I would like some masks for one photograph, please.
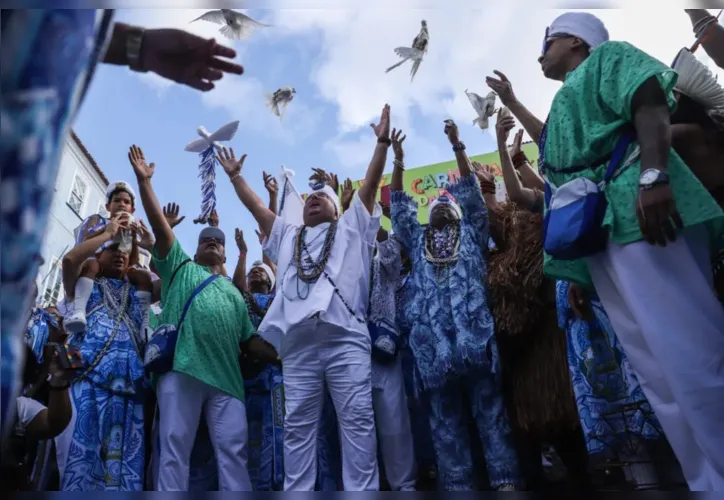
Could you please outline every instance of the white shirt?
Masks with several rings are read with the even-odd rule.
[[[35,419],[40,412],[47,409],[44,405],[33,399],[21,396],[16,399],[17,417],[16,433],[22,434],[30,423]]]
[[[382,214],[381,208],[377,202],[371,215],[356,192],[350,207],[339,219],[336,235],[324,271],[315,283],[307,284],[297,278],[297,268],[293,262],[295,242],[300,226],[286,221],[280,217],[276,218],[271,233],[263,246],[264,253],[277,265],[277,281],[275,298],[258,329],[258,333],[279,351],[282,334],[286,335],[292,328],[320,312],[320,319],[369,338],[366,322],[368,305],[371,256]],[[305,241],[312,259],[316,260],[321,252],[330,223],[325,223],[311,228],[307,228]],[[340,294],[362,323],[352,315],[334,288],[329,278],[334,282]]]

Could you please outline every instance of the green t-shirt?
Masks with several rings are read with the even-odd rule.
[[[666,94],[670,110],[674,111],[676,106],[673,91],[678,75],[668,66],[626,42],[609,41],[596,48],[584,62],[566,76],[564,83],[554,98],[548,120],[544,162],[552,167],[559,168],[589,165],[609,155],[613,150],[624,126],[633,122],[631,105],[634,94],[645,81],[655,76]],[[707,222],[714,239],[720,234],[724,224],[724,214],[716,202],[672,147],[669,157],[668,172],[678,210],[686,227]],[[643,239],[636,216],[636,205],[639,191],[640,159],[619,170],[605,188],[608,205],[604,221],[612,244],[624,245]],[[569,280],[590,288],[591,282],[585,261],[557,261],[546,254],[544,268],[546,274],[558,279]],[[576,177],[585,177],[595,182],[601,182],[608,164],[604,163],[575,173],[545,172],[554,186],[560,186]],[[626,156],[638,145],[634,142]]]
[[[244,386],[239,364],[240,343],[249,339],[254,332],[242,295],[230,281],[223,276],[216,279],[194,298],[180,331],[175,353],[173,371],[184,373],[244,401]],[[159,259],[155,248],[153,253],[154,263],[158,274],[162,281],[161,300],[163,307],[159,320],[160,324],[177,324],[185,304],[195,288],[212,274],[209,269],[194,262],[186,263],[176,274],[170,291],[168,287],[169,280],[180,264],[189,258],[176,239],[165,259]]]

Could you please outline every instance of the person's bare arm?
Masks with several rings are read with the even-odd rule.
[[[264,183],[269,195],[269,202],[268,207],[270,211],[276,215],[278,212],[278,183],[275,177],[270,174],[263,172]]]
[[[93,256],[100,246],[109,241],[113,240],[120,229],[122,220],[127,220],[126,214],[117,214],[113,219],[109,220],[103,232],[91,238],[87,239],[74,247],[63,256],[62,263],[62,279],[66,297],[72,301],[74,297],[75,285],[78,279],[83,263],[89,258]]]
[[[453,120],[445,120],[446,125],[445,126],[444,131],[447,136],[450,143],[453,147],[459,172],[461,177],[469,177],[473,172],[471,163],[465,150],[464,145],[460,139],[457,125],[455,124]]]
[[[241,174],[242,167],[247,155],[245,153],[238,161],[234,154],[233,148],[228,151],[224,146],[217,156],[217,159],[222,166],[229,177],[239,199],[250,212],[265,234],[271,234],[272,228],[276,219],[277,215],[271,211],[251,188]]]
[[[511,81],[501,72],[495,69],[494,73],[499,77],[487,77],[486,82],[491,89],[496,92],[501,101],[521,124],[534,142],[538,143],[544,124],[534,115],[518,100],[513,91]]]
[[[496,135],[501,163],[501,168],[506,189],[506,192],[511,201],[528,210],[532,210],[537,200],[537,195],[534,190],[523,187],[520,179],[513,165],[507,146],[507,139],[510,132],[515,126],[515,121],[511,116],[503,117],[499,113],[496,125]]]
[[[233,284],[241,291],[247,290],[246,273],[246,258],[248,249],[243,236],[243,231],[236,227],[235,234],[235,239],[239,252],[239,256],[232,280]]]
[[[155,246],[156,256],[162,260],[166,258],[175,240],[175,236],[171,227],[167,221],[160,204],[156,196],[151,183],[151,179],[155,170],[155,163],[148,164],[142,150],[138,146],[134,145],[129,150],[129,160],[134,170],[137,180],[139,188],[139,195],[150,226],[156,240]]]
[[[53,353],[49,369],[51,376],[49,384],[50,393],[48,401],[47,409],[41,411],[36,416],[26,427],[26,433],[34,438],[38,440],[49,439],[56,437],[62,433],[70,423],[72,415],[72,409],[69,394],[69,374],[61,369],[60,370],[57,353]]]
[[[517,170],[520,174],[523,187],[531,189],[537,189],[543,191],[545,188],[545,182],[528,161],[526,161],[517,168]]]
[[[395,130],[392,135],[392,145],[394,154],[393,169],[390,186],[390,192],[403,191],[404,161],[404,150],[402,145],[407,136],[402,134],[402,130]]]
[[[363,185],[359,188],[358,195],[370,214],[373,213],[376,200],[377,191],[382,177],[386,162],[388,149],[391,145],[390,134],[390,106],[386,104],[382,111],[379,124],[375,125],[371,124],[377,138],[377,142],[375,148],[372,159],[368,167]]]
[[[707,54],[720,68],[724,68],[724,27],[717,22],[715,20],[707,29],[701,44]],[[690,18],[693,27],[698,23],[708,17],[714,17],[705,9],[687,9],[686,11]]]

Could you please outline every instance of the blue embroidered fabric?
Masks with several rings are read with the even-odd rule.
[[[486,258],[489,233],[487,208],[482,197],[477,179],[469,175],[450,186],[449,191],[456,199],[461,208],[459,258],[453,263],[441,268],[427,261],[425,254],[425,231],[417,219],[417,203],[407,194],[400,191],[391,194],[392,225],[395,237],[409,255],[413,270],[411,278],[414,288],[414,297],[406,308],[405,315],[411,323],[409,345],[415,358],[424,390],[441,388],[449,381],[475,369],[486,368],[494,372],[497,368],[497,348],[493,340],[494,328],[493,318],[488,307],[488,296],[486,286]]]

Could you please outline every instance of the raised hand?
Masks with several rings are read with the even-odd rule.
[[[218,227],[219,225],[219,218],[218,213],[216,209],[214,209],[211,213],[208,219],[208,222],[209,226],[214,227]]]
[[[398,130],[393,128],[391,138],[393,151],[395,156],[396,160],[402,161],[404,157],[404,151],[402,147],[402,144],[406,138],[406,135],[402,135],[402,130]]]
[[[502,116],[499,109],[496,125],[496,132],[499,142],[506,143],[508,139],[510,132],[515,126],[515,119],[511,116]]]
[[[452,145],[458,144],[460,142],[459,135],[459,131],[457,126],[452,119],[443,120],[445,124],[444,131],[445,135],[447,136],[450,143]]]
[[[128,158],[139,181],[151,179],[155,170],[155,163],[148,164],[140,147],[133,144],[129,150]]]
[[[278,183],[276,178],[270,174],[264,171],[263,176],[265,186],[270,196],[278,195]]]
[[[217,159],[228,176],[232,178],[240,174],[247,155],[243,154],[240,159],[236,159],[233,148],[229,150],[223,146],[221,150],[217,155]]]
[[[259,241],[260,244],[263,245],[263,243],[266,238],[265,234],[259,229],[255,229],[255,232]]]
[[[186,216],[179,216],[180,206],[175,203],[170,203],[165,207],[163,209],[163,214],[167,222],[172,229],[184,220]]]
[[[227,73],[239,75],[243,73],[243,67],[226,59],[236,58],[236,51],[228,47],[217,44],[214,39],[205,39],[182,30],[163,28],[145,30],[140,55],[141,66],[146,70],[154,72],[164,78],[186,85],[198,90],[207,91],[214,88],[214,82],[219,80]]]
[[[390,135],[390,107],[387,103],[383,108],[381,115],[380,120],[378,124],[370,124],[375,134],[378,139],[389,139]]]
[[[513,158],[522,151],[522,142],[524,131],[524,129],[519,129],[514,137],[512,146],[510,147],[509,152],[511,158]]]
[[[495,69],[494,72],[499,78],[490,77],[486,77],[486,83],[498,96],[502,104],[506,106],[517,103],[517,99],[513,91],[511,82],[508,79],[505,74]]]
[[[344,182],[342,189],[341,198],[341,203],[344,211],[350,206],[355,192],[351,179],[347,178]]]
[[[120,230],[127,227],[128,214],[124,212],[118,213],[109,219],[105,227],[104,232],[108,235],[109,239],[115,238],[118,234]]]
[[[236,227],[235,232],[235,240],[240,253],[240,254],[247,255],[248,248],[244,239],[242,230]]]
[[[473,172],[481,183],[495,183],[495,176],[490,166],[486,165],[482,165],[476,161],[472,161]]]
[[[153,233],[149,230],[145,224],[142,219],[138,219],[134,226],[137,233],[141,235],[141,239],[139,243],[140,247],[150,252],[153,248],[155,244],[155,239]]]

